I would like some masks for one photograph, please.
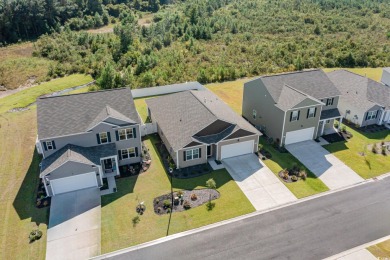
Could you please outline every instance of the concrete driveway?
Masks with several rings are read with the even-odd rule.
[[[297,199],[279,179],[273,174],[269,168],[262,164],[255,154],[250,154],[226,159],[225,158],[222,162],[233,178],[255,208],[257,210],[263,210],[297,200]]]
[[[287,144],[286,148],[289,152],[301,162],[311,171],[325,183],[331,190],[347,186],[361,182],[365,180],[356,173],[336,157],[314,141],[310,140],[306,141],[288,145]]]
[[[86,259],[101,254],[101,206],[100,191],[97,187],[81,190],[57,195],[52,198],[50,211],[49,226],[47,234],[47,242],[46,259]]]

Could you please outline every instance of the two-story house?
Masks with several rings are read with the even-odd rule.
[[[84,93],[71,95],[41,98],[37,99],[38,136],[36,145],[38,152],[43,155],[40,176],[43,180],[48,195],[50,196],[80,189],[102,186],[103,178],[119,174],[118,166],[137,163],[141,161],[140,155],[141,151],[140,119],[135,108],[130,88],[119,89]]]
[[[281,146],[303,141],[315,139],[322,135],[335,132],[334,127],[334,119],[343,120],[337,107],[340,93],[340,92],[324,72],[319,69],[315,69],[260,77],[245,83],[244,87],[242,111],[243,116]]]

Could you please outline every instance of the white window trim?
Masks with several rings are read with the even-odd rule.
[[[369,111],[367,115],[367,119],[365,120],[371,120],[375,119],[375,117],[377,113],[377,111]]]
[[[200,158],[199,149],[200,148],[197,148],[193,149],[184,151],[186,152],[185,157],[186,155],[186,161],[190,161],[193,160],[198,159]],[[196,154],[195,151],[197,151],[197,156],[195,159],[194,155]],[[190,154],[191,158],[190,159],[188,158]]]
[[[101,144],[105,144],[109,142],[108,139],[108,132],[103,132],[99,133],[100,142]],[[106,142],[103,142],[102,139],[102,134],[106,134]]]
[[[136,157],[136,154],[135,147],[132,147],[128,148],[119,150],[121,151],[121,156],[122,160],[134,158]],[[125,159],[124,155],[124,151],[127,157]],[[131,149],[133,149],[133,152],[130,152]],[[133,155],[135,156],[132,156]]]
[[[296,111],[292,111],[292,113],[291,122],[295,121],[299,121],[298,120],[299,111],[297,109]],[[294,116],[294,113],[296,113],[296,116]]]
[[[123,129],[119,129],[118,132],[118,136],[120,141],[131,139],[135,138],[134,137],[133,130],[133,128],[125,128]],[[125,132],[124,137],[126,138],[122,139],[121,140],[121,136],[120,131],[124,131]],[[131,137],[128,137],[129,132],[131,132]]]
[[[309,107],[309,113],[308,118],[311,118],[315,117],[315,112],[316,108],[315,107],[311,107],[310,109]],[[312,112],[311,114],[311,110],[313,110]]]
[[[46,146],[47,150],[54,150],[53,144],[52,141],[46,141]]]

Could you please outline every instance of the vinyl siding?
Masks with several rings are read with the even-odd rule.
[[[361,126],[366,126],[376,124],[378,124],[381,116],[381,113],[383,113],[382,108],[379,106],[376,105],[374,106],[365,112],[363,118],[362,117],[362,122]],[[378,114],[376,118],[370,120],[366,120],[366,116],[368,112],[373,111],[377,111],[379,110]]]
[[[333,105],[327,106],[325,105],[323,106],[323,110],[327,110],[337,108],[338,106],[339,100],[339,96],[337,96],[333,97],[323,98],[323,103],[327,104],[326,103],[326,100],[329,98],[334,98]]]
[[[196,165],[203,164],[207,163],[207,146],[205,145],[201,145],[201,146],[184,149],[182,149],[178,151],[179,163],[179,167],[182,168],[183,168]],[[197,159],[184,161],[184,152],[188,150],[196,149],[197,148],[201,148],[201,158]]]

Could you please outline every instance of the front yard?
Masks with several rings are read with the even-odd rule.
[[[390,130],[387,130],[375,133],[361,133],[347,126],[347,131],[351,132],[354,136],[346,142],[338,142],[324,146],[325,149],[332,153],[363,178],[367,179],[378,176],[382,174],[390,172],[390,156],[385,156],[381,154],[375,154],[368,148],[368,145],[384,141],[390,141]]]
[[[220,170],[199,177],[188,179],[177,179],[173,178],[172,185],[174,190],[186,189],[205,188],[206,181],[210,178],[214,178],[217,185],[217,189],[220,193],[220,198],[216,200],[214,209],[208,212],[206,204],[186,211],[173,213],[160,216],[155,213],[153,209],[153,199],[161,195],[168,194],[171,190],[171,182],[163,167],[159,157],[154,146],[155,138],[151,137],[144,141],[150,150],[150,154],[152,158],[152,164],[148,171],[138,176],[119,179],[117,181],[118,192],[113,194],[102,197],[102,253],[106,253],[111,251],[138,244],[183,231],[199,227],[245,214],[256,211],[246,197],[226,170]],[[146,210],[144,214],[140,216],[140,222],[133,227],[132,220],[137,215],[136,208],[139,202],[144,202],[146,206]]]

